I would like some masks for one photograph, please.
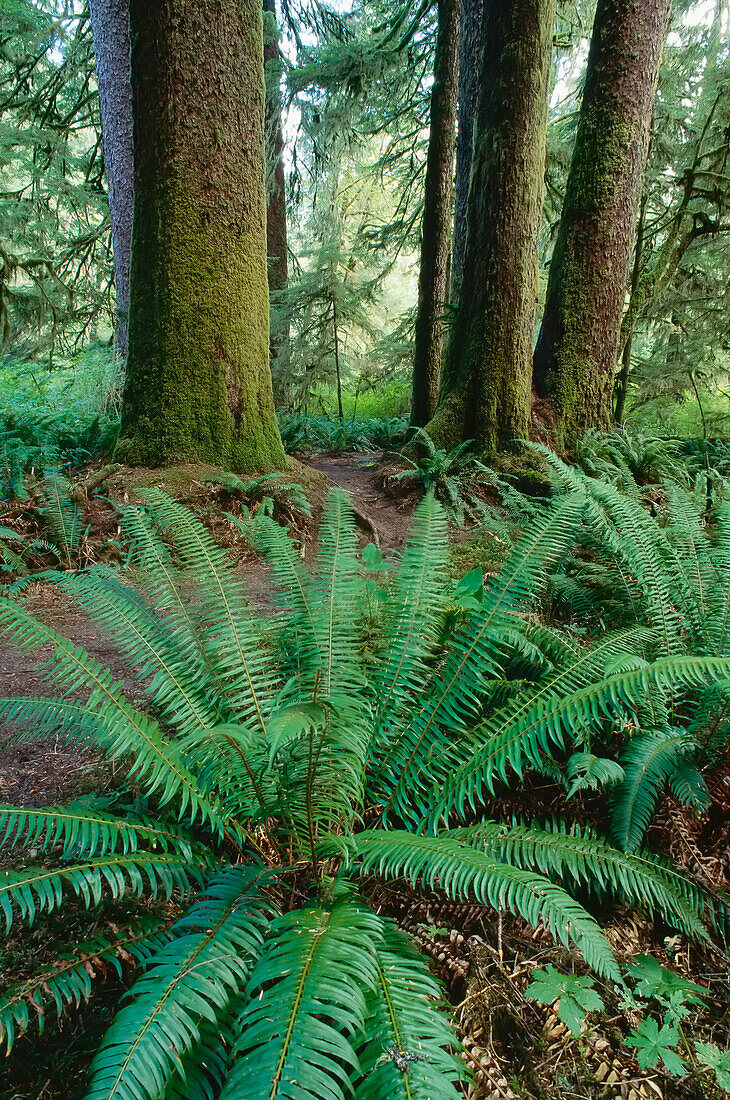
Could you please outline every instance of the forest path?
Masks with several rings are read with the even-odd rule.
[[[306,460],[306,464],[325,475],[331,482],[346,490],[351,496],[355,507],[361,515],[360,525],[367,539],[377,542],[382,550],[401,550],[405,543],[413,512],[414,500],[411,496],[396,499],[383,490],[384,452],[370,453],[353,453],[341,455],[319,455]],[[366,518],[371,522],[377,534],[377,538],[367,528]]]

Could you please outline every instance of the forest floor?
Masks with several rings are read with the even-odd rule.
[[[712,1095],[698,1078],[671,1079],[661,1071],[640,1071],[621,1041],[621,1008],[605,990],[607,1017],[582,1036],[574,1037],[553,1011],[524,998],[531,969],[548,964],[575,967],[575,959],[543,930],[532,930],[517,918],[497,915],[481,905],[455,906],[437,895],[393,888],[374,899],[413,934],[443,980],[464,1030],[466,1055],[476,1076],[470,1100],[521,1100],[556,1097],[560,1100],[697,1100]],[[103,493],[89,502],[87,533],[81,547],[81,563],[120,557],[115,505],[134,500],[140,486],[156,484],[196,511],[208,523],[215,537],[230,549],[253,606],[263,609],[272,605],[268,571],[224,515],[237,506],[223,490],[205,483],[215,472],[211,467],[182,467],[168,472],[120,469],[109,478]],[[363,544],[374,540],[385,554],[403,549],[417,497],[388,491],[389,464],[386,455],[321,455],[293,465],[291,475],[305,486],[313,506],[313,519],[295,524],[305,558],[312,560],[323,498],[333,483],[349,491],[357,511]],[[29,1076],[26,1041],[20,1040],[0,1077],[0,1100],[72,1100],[83,1095],[83,1074],[120,989],[117,977],[108,972],[88,1010],[47,1024],[45,1042]],[[91,752],[56,744],[0,744],[0,801],[26,806],[57,804],[86,793],[102,793],[125,781]],[[608,935],[619,957],[649,952],[710,990],[712,1022],[703,1026],[725,1047],[730,1027],[727,1004],[727,961],[711,947],[699,948],[667,928],[626,910],[603,913]],[[716,820],[700,823],[668,798],[654,828],[654,842],[696,876],[730,886],[730,763],[711,777],[720,810]],[[141,701],[140,688],[103,632],[56,587],[41,580],[33,582],[22,596],[27,609],[110,668],[133,701]],[[75,926],[89,930],[72,905],[62,920],[55,913],[38,921],[29,943],[15,932],[0,949],[2,983],[21,979],[44,962]],[[0,695],[51,694],[42,674],[51,649],[26,654],[8,647],[0,658]],[[497,816],[526,813],[546,817],[563,809],[560,789],[544,785],[497,792]],[[471,531],[454,531],[460,573],[484,562],[484,547]],[[100,931],[119,921],[119,907],[101,905],[95,917]],[[580,809],[587,821],[595,809],[587,797]],[[14,516],[5,511],[0,524],[13,524]]]

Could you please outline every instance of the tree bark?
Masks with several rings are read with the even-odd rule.
[[[124,397],[120,451],[127,460],[158,466],[186,460],[211,462],[235,470],[281,468],[284,457],[275,417],[269,366],[269,306],[267,281],[264,137],[264,92],[261,0],[218,0],[214,6],[197,4],[196,0],[131,0],[132,78],[135,127],[135,184],[128,367]]]
[[[468,206],[464,281],[459,309],[452,327],[448,379],[435,416],[428,428],[431,436],[448,445],[462,439],[473,439],[481,450],[491,452],[529,431],[530,378],[537,290],[537,246],[542,204],[547,114],[547,94],[555,0],[485,0]]]
[[[623,424],[631,372],[631,362],[633,338],[633,325],[623,346],[620,372],[616,377],[615,392],[614,423],[619,426]],[[641,275],[644,244],[645,221],[647,197],[644,193],[640,206],[631,279],[630,302],[636,294]]]
[[[453,306],[458,304],[463,278],[466,238],[466,218],[469,182],[471,168],[473,136],[473,122],[476,97],[483,9],[484,0],[461,0],[461,16],[458,73],[458,125],[456,155],[456,170],[451,299]]]
[[[552,406],[558,428],[566,439],[574,438],[590,427],[606,428],[610,423],[614,372],[636,220],[648,146],[649,126],[671,0],[598,0],[579,121],[558,234],[550,268],[545,309],[534,359],[534,387]]]
[[[444,339],[445,318],[448,296],[448,265],[451,230],[457,89],[460,0],[438,0],[438,28],[430,111],[430,129],[426,171],[413,372],[412,424],[424,426],[432,417],[437,405]]]
[[[127,353],[130,271],[134,178],[133,125],[130,63],[129,0],[89,0],[100,107],[112,240],[116,302],[115,351],[123,362]]]
[[[284,311],[279,308],[279,296],[286,287],[288,278],[288,252],[286,206],[286,184],[283,154],[284,150],[284,136],[282,124],[281,77],[281,64],[278,29],[276,19],[276,0],[263,0],[264,24],[264,59],[266,83],[265,118],[267,181],[267,237],[268,277],[271,311],[270,358],[272,373],[275,379],[285,374],[288,362],[289,324]]]

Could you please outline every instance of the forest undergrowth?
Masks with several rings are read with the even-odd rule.
[[[266,1011],[287,1016],[287,993],[266,969],[315,920],[341,918],[354,936],[350,994],[376,1012],[361,976],[382,950],[404,952],[392,978],[417,984],[418,1019],[402,1002],[402,1033],[363,1022],[370,1046],[341,1018],[336,1072],[309,1032],[323,1007],[291,1022],[298,1057],[360,1095],[509,1097],[696,1097],[723,1093],[730,1065],[725,911],[730,865],[726,634],[728,526],[723,452],[693,454],[646,436],[587,436],[572,466],[536,445],[495,470],[427,446],[409,457],[328,462],[354,493],[355,510],[318,469],[295,465],[275,479],[238,479],[201,466],[148,475],[107,464],[27,476],[28,498],[4,506],[9,548],[1,623],[9,652],[19,645],[23,675],[4,684],[0,708],[10,731],[6,751],[34,777],[3,808],[5,883],[0,900],[12,928],[4,946],[2,1027],[12,1046],[3,1096],[99,1096],[130,1053],[115,1035],[134,1032],[164,956],[174,968],[199,898],[232,888],[252,858],[272,879],[257,905],[280,910],[257,935],[261,989],[280,992]],[[227,991],[254,978],[215,971],[213,1001],[183,998],[161,1044],[145,1024],[144,1065],[175,1082],[182,1066],[197,1066],[211,1008],[221,1030],[195,1096],[216,1094],[228,1059],[239,1089],[264,1059],[222,1025],[238,1003]],[[150,1095],[151,1080],[133,1061],[129,1096]],[[112,1024],[120,994],[136,976],[143,989]],[[207,688],[192,683],[209,661],[222,664]],[[242,682],[235,653],[260,654]],[[269,749],[249,724],[262,708]],[[161,871],[156,849],[176,866]]]

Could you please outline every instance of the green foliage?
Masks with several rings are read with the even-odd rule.
[[[718,1086],[726,1091],[730,1092],[730,1051],[722,1051],[715,1044],[706,1042],[696,1042],[695,1051],[699,1061],[712,1071]]]
[[[476,490],[484,485],[493,486],[497,480],[493,472],[480,461],[471,449],[472,441],[465,441],[449,451],[436,446],[424,429],[418,429],[409,445],[420,453],[416,461],[406,456],[410,468],[392,476],[393,481],[406,484],[417,484],[426,493],[433,493],[442,504],[453,521],[463,527],[466,519],[474,521],[485,518],[488,511]]]
[[[325,416],[282,414],[279,420],[281,435],[287,453],[296,453],[309,451],[338,452],[366,452],[394,447],[404,441],[409,425],[408,417],[347,418],[341,422]]]
[[[273,472],[254,479],[243,480],[233,473],[225,472],[205,480],[206,484],[221,485],[229,494],[238,496],[249,505],[260,506],[266,514],[273,515],[277,510],[285,513],[298,512],[308,517],[312,515],[311,506],[302,488],[298,483],[290,481],[280,472]]]
[[[157,490],[148,490],[144,506],[125,509],[120,520],[127,540],[132,583],[102,567],[54,579],[105,631],[122,654],[148,699],[142,709],[131,704],[110,671],[9,600],[0,604],[0,633],[26,651],[50,647],[48,674],[61,699],[0,699],[0,714],[25,736],[90,743],[108,760],[125,759],[138,794],[135,802],[36,810],[2,807],[0,828],[6,850],[36,856],[5,875],[0,900],[7,924],[57,909],[71,896],[91,908],[104,896],[174,896],[183,913],[143,957],[144,965],[91,1065],[90,1097],[232,1096],[384,1100],[396,1096],[454,1100],[465,1072],[438,985],[404,934],[367,901],[374,880],[402,881],[514,912],[580,951],[598,974],[620,982],[619,968],[599,924],[578,897],[621,897],[661,912],[673,925],[700,939],[723,920],[723,906],[647,850],[626,854],[594,834],[562,822],[539,826],[491,822],[485,812],[494,778],[533,768],[563,771],[568,745],[575,752],[640,711],[653,693],[681,706],[687,692],[728,677],[728,659],[679,653],[646,660],[643,649],[662,640],[650,630],[624,631],[590,645],[536,623],[533,612],[549,575],[577,543],[591,509],[586,492],[565,493],[543,511],[496,576],[467,578],[458,591],[449,577],[446,515],[432,495],[420,503],[403,557],[391,571],[373,552],[360,556],[352,509],[344,493],[333,491],[326,502],[315,564],[307,571],[288,532],[259,509],[239,526],[270,565],[279,605],[275,616],[260,617],[248,606],[238,572],[194,515]],[[29,988],[0,1007],[0,1019],[10,1042],[28,1025],[35,993]],[[68,983],[49,983],[65,1004],[89,993],[75,969],[84,951],[72,953]],[[115,953],[115,944],[93,944],[88,950]],[[379,599],[367,584],[376,575]]]
[[[682,1078],[686,1073],[686,1067],[676,1049],[680,1040],[679,1032],[676,1027],[668,1023],[660,1025],[651,1017],[640,1022],[637,1028],[625,1041],[626,1045],[634,1049],[639,1066],[643,1069],[654,1069],[662,1063],[671,1074]]]
[[[701,473],[692,481],[665,477],[648,506],[632,475],[617,478],[624,488],[567,466],[551,452],[535,447],[544,454],[559,496],[583,492],[588,500],[581,552],[564,562],[561,572],[592,606],[596,627],[610,618],[630,628],[642,629],[647,623],[654,634],[646,653],[616,676],[646,678],[649,669],[691,653],[695,661],[724,661],[728,648],[728,526],[730,519],[722,482]],[[730,732],[725,716],[728,685],[722,675],[713,689],[686,681],[688,693],[681,713],[669,706],[661,682],[648,677],[644,704],[628,719],[620,759],[625,778],[616,786],[612,802],[613,834],[620,846],[629,851],[642,841],[662,791],[668,788],[683,802],[703,812],[710,802],[702,773],[727,743]]]
[[[557,1002],[556,1009],[558,1016],[570,1029],[574,1036],[580,1035],[584,1021],[589,1013],[603,1010],[604,1002],[594,987],[592,979],[586,976],[570,974],[561,974],[554,966],[550,965],[543,969],[531,971],[532,982],[527,988],[525,995],[529,998],[545,1005],[551,1005]]]
[[[654,999],[662,1006],[671,1023],[677,1023],[689,1012],[689,1006],[705,1004],[706,988],[688,980],[681,975],[660,965],[652,956],[639,956],[628,967],[629,973],[636,982],[635,994],[645,999]]]

